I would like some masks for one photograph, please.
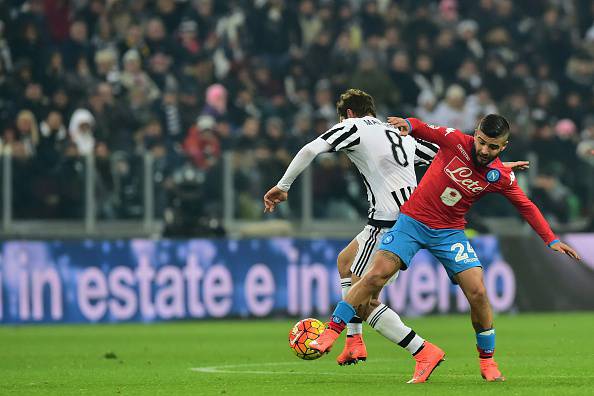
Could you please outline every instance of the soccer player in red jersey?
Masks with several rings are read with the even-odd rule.
[[[500,115],[490,114],[481,119],[473,137],[469,136],[456,129],[429,125],[417,119],[392,117],[388,119],[391,124],[400,129],[402,135],[408,134],[439,145],[440,149],[417,189],[403,206],[396,225],[383,237],[381,246],[374,257],[372,267],[337,306],[324,333],[309,346],[321,352],[327,352],[353,315],[357,314],[368,321],[376,321],[383,312],[380,304],[375,299],[385,282],[400,270],[406,270],[411,260],[419,249],[425,248],[441,262],[453,283],[460,285],[470,305],[471,319],[476,335],[481,375],[488,381],[504,381],[503,376],[493,358],[495,346],[495,335],[492,312],[483,281],[483,273],[481,264],[464,233],[465,215],[473,203],[489,192],[503,194],[517,209],[550,248],[579,260],[577,252],[557,238],[537,207],[529,200],[518,185],[512,170],[504,166],[498,157],[508,144],[509,125],[506,119]],[[415,372],[409,383],[425,382],[437,366],[444,359],[445,353],[438,347],[425,340],[420,349],[413,355],[416,361]]]

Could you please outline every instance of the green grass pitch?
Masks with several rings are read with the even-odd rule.
[[[497,359],[507,381],[503,383],[486,383],[480,378],[472,330],[467,316],[438,316],[405,320],[419,333],[442,347],[446,352],[446,360],[433,374],[429,383],[414,385],[404,384],[412,375],[413,361],[404,350],[391,344],[366,326],[364,331],[370,360],[355,366],[340,367],[334,362],[344,343],[342,338],[330,354],[315,361],[300,361],[288,348],[287,335],[295,320],[213,321],[152,324],[17,326],[0,326],[0,395],[8,394],[151,395],[270,395],[283,394],[306,395],[400,395],[432,394],[441,395],[487,394],[498,395],[594,395],[594,313],[574,314],[537,314],[497,317]]]

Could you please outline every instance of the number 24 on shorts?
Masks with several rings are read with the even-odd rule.
[[[469,252],[473,256],[471,260],[477,260],[476,252],[472,247],[468,241],[466,241],[466,252],[464,244],[459,242],[452,245],[449,251],[456,251],[455,261],[458,262],[470,259],[469,258]]]

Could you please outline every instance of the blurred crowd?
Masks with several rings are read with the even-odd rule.
[[[222,214],[222,160],[224,152],[233,151],[236,218],[261,219],[261,195],[276,182],[298,149],[337,121],[334,102],[341,91],[354,86],[374,95],[380,116],[406,115],[472,132],[478,117],[496,111],[508,117],[512,125],[511,143],[505,159],[537,158],[537,176],[530,178],[529,193],[548,218],[560,224],[594,216],[593,153],[594,142],[594,1],[588,0],[227,0],[16,0],[0,3],[0,140],[12,152],[14,180],[14,199],[15,217],[78,217],[82,216],[86,154],[93,153],[100,218],[127,218],[141,216],[144,156],[152,155],[157,215],[193,216]],[[324,156],[314,166],[314,217],[364,216],[366,206],[357,175],[344,157]],[[279,215],[299,216],[301,202],[297,193]],[[479,208],[484,215],[509,215],[495,203]]]

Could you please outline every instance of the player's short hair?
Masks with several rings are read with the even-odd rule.
[[[357,117],[361,117],[367,115],[371,115],[375,117],[376,115],[374,100],[372,96],[361,90],[351,88],[344,92],[340,97],[336,105],[337,112],[339,117],[347,118],[347,109],[351,109]]]
[[[489,114],[484,117],[481,120],[478,127],[479,130],[489,137],[496,138],[509,135],[510,130],[510,126],[506,118],[500,115],[496,114]]]

